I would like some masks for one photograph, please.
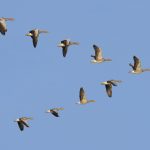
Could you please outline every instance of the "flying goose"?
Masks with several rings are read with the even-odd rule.
[[[33,29],[34,30],[30,30],[29,33],[26,34],[26,36],[30,36],[31,37],[33,42],[33,46],[36,48],[38,42],[38,38],[40,33],[47,33],[49,32],[45,30]]]
[[[150,71],[150,68],[146,69],[142,69],[141,64],[141,63],[140,59],[135,56],[133,56],[134,64],[133,66],[130,62],[129,66],[131,66],[133,70],[128,72],[134,74],[139,74],[146,71]]]
[[[55,117],[59,117],[58,111],[60,110],[64,110],[64,108],[53,108],[48,110],[47,109],[46,113],[50,113],[54,115]]]
[[[109,59],[103,58],[102,53],[102,49],[98,47],[98,46],[94,44],[93,47],[95,51],[95,55],[91,55],[91,57],[95,58],[94,59],[90,61],[93,63],[101,63],[105,61],[112,61],[112,60],[108,58]]]
[[[15,19],[13,18],[6,18],[2,17],[1,19],[0,17],[0,32],[2,35],[6,35],[5,34],[7,31],[6,21],[13,21]]]
[[[15,122],[17,122],[20,130],[23,131],[24,130],[24,126],[29,127],[29,125],[27,123],[28,120],[32,120],[32,118],[24,117],[22,117],[15,120]]]
[[[90,102],[97,102],[94,100],[87,100],[84,89],[82,88],[84,87],[81,87],[79,93],[79,97],[80,101],[76,103],[79,104],[86,104]]]
[[[107,80],[109,81],[101,82],[102,85],[105,85],[106,91],[108,96],[111,97],[112,97],[112,85],[115,86],[117,86],[117,83],[123,82],[119,80]]]
[[[66,40],[62,40],[58,45],[58,47],[62,47],[63,58],[64,56],[65,58],[68,50],[68,47],[71,45],[79,45],[79,43],[77,42],[73,42],[68,39],[64,39]]]

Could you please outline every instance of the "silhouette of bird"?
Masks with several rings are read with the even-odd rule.
[[[6,18],[2,17],[1,19],[0,17],[0,31],[2,35],[6,35],[5,34],[7,31],[6,21],[13,21],[15,19],[13,18]]]
[[[62,40],[58,45],[58,47],[62,47],[62,52],[64,57],[66,57],[68,49],[69,46],[72,45],[79,45],[79,43],[77,42],[73,42],[68,39],[64,40]]]
[[[46,113],[50,113],[54,115],[55,117],[59,117],[58,111],[60,110],[64,110],[64,108],[60,107],[62,108],[53,108],[46,111]]]
[[[28,120],[32,120],[32,118],[24,117],[22,117],[15,120],[15,122],[17,122],[20,130],[23,131],[24,130],[24,126],[29,127],[29,125],[27,123]]]
[[[129,66],[131,66],[133,70],[128,72],[134,74],[139,74],[145,72],[146,71],[150,71],[150,68],[146,69],[143,69],[141,66],[141,62],[139,58],[135,56],[133,56],[134,64],[133,66],[130,62]]]
[[[103,59],[102,53],[102,49],[97,46],[98,45],[93,45],[93,47],[95,51],[95,55],[91,55],[91,57],[95,58],[94,59],[90,61],[93,63],[101,63],[105,61],[113,61],[111,59],[107,58],[108,59],[104,58]]]
[[[108,96],[111,97],[112,97],[112,85],[115,86],[117,86],[117,83],[123,82],[120,80],[107,80],[109,81],[101,82],[102,85],[105,85],[106,91]]]
[[[75,104],[86,104],[92,102],[97,102],[94,100],[87,100],[84,89],[82,88],[84,87],[81,87],[79,93],[79,97],[80,101]]]
[[[30,30],[29,33],[26,34],[26,36],[30,36],[32,39],[33,45],[35,49],[36,47],[38,42],[38,38],[40,33],[47,33],[49,32],[45,30],[33,29],[34,30]]]

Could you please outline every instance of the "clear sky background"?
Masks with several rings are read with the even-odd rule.
[[[78,0],[74,1],[68,0],[52,0],[28,0],[24,1],[16,0],[6,0],[1,2],[1,17],[12,17],[16,20],[7,22],[8,31],[5,36],[0,35],[0,133],[0,149],[7,150],[22,150],[31,149],[42,150],[46,149],[65,150],[79,150],[84,149],[89,150],[93,149],[98,150],[142,150],[140,149],[149,150],[150,146],[149,142],[150,136],[150,104],[149,95],[150,73],[145,73],[138,75],[132,75],[127,72],[132,69],[128,64],[133,62],[133,54],[141,59],[143,68],[150,68],[150,2],[142,0],[127,0],[123,1],[119,0]],[[100,64],[90,64],[91,56],[89,55],[94,54],[93,44],[100,46],[103,50],[103,57],[110,58],[114,61]],[[49,30],[49,34],[41,34],[37,48],[34,48],[30,37],[24,36],[28,31],[35,28]],[[124,81],[113,89],[113,96],[111,99],[106,95],[105,88],[99,83],[111,79],[118,79]],[[60,41],[67,38],[79,42],[80,46],[71,46],[65,59],[63,58],[61,48],[56,47]],[[18,127],[13,121],[17,118],[22,116],[33,117],[33,120],[29,122],[30,127],[21,132]],[[79,90],[81,86],[84,87],[88,99],[95,99],[97,103],[92,103],[85,105],[78,105],[74,104],[79,100]],[[50,114],[45,113],[46,110],[55,107],[64,107],[64,111],[60,111],[60,117],[56,118]]]

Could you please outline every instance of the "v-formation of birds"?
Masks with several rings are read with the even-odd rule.
[[[108,61],[112,61],[112,59],[108,58],[104,58],[102,54],[102,49],[96,45],[94,44],[93,43],[93,48],[95,51],[95,55],[91,55],[92,58],[91,63],[100,63]],[[144,72],[146,71],[150,71],[150,68],[144,69],[141,66],[141,62],[139,58],[135,56],[133,56],[134,64],[131,64],[130,62],[129,66],[131,66],[132,70],[128,72],[134,74],[139,74]],[[45,30],[33,29],[34,30],[30,30],[26,35],[26,36],[30,36],[32,39],[33,46],[36,48],[37,47],[38,39],[39,35],[42,33],[47,33],[49,32]],[[112,88],[113,86],[117,86],[117,84],[123,82],[120,80],[115,80],[111,79],[113,80],[108,80],[104,82],[101,82],[102,85],[105,85],[106,92],[108,96],[108,97],[112,97]],[[69,45],[79,45],[79,42],[74,42],[67,39],[63,40],[57,45],[62,48],[62,51],[63,57],[66,57]],[[79,104],[85,104],[93,102],[97,102],[94,100],[88,100],[86,97],[86,95],[83,87],[81,87],[79,91],[79,99],[80,101],[76,103]],[[7,31],[6,21],[12,21],[15,19],[13,18],[6,18],[2,17],[1,19],[0,17],[0,33],[3,35],[5,35]],[[27,123],[28,120],[32,120],[32,118],[28,117],[22,117],[15,120],[18,124],[19,129],[22,131],[24,130],[24,126],[26,127],[30,127],[29,126]],[[65,108],[52,108],[46,111],[46,112],[51,114],[56,117],[59,117],[59,113],[58,112],[59,110],[63,110]]]

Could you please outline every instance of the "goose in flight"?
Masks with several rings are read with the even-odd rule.
[[[93,47],[95,51],[95,55],[91,55],[91,57],[95,58],[94,59],[90,61],[93,63],[101,63],[105,61],[113,61],[111,59],[107,58],[108,59],[104,58],[103,59],[102,53],[102,49],[97,46],[98,45],[93,45]]]
[[[58,111],[60,110],[64,110],[64,108],[60,107],[62,108],[53,108],[46,111],[46,113],[50,113],[56,117],[59,117]]]
[[[35,49],[36,47],[38,42],[38,38],[40,33],[47,33],[49,32],[45,30],[33,29],[34,30],[30,30],[29,33],[26,34],[26,36],[30,36],[32,39],[33,45]]]
[[[115,86],[117,86],[117,83],[123,82],[120,80],[107,80],[109,81],[101,82],[102,85],[105,85],[106,91],[108,96],[111,97],[112,97],[112,85]]]
[[[141,67],[141,63],[140,59],[135,56],[133,56],[134,64],[133,66],[130,62],[129,66],[131,66],[133,70],[128,72],[134,74],[139,74],[146,71],[150,71],[150,68],[146,69],[144,69]]]
[[[6,21],[13,21],[15,19],[13,18],[6,18],[2,17],[1,19],[0,17],[0,32],[2,35],[6,35],[5,34],[7,31]]]
[[[24,130],[24,126],[29,127],[29,125],[27,123],[28,120],[32,120],[32,118],[24,117],[22,117],[17,119],[14,121],[18,123],[19,130],[20,129],[22,132]]]
[[[86,104],[92,102],[97,102],[94,100],[87,100],[84,89],[82,88],[84,87],[81,87],[79,93],[79,97],[80,101],[76,103],[79,104]]]
[[[59,45],[57,46],[62,48],[63,57],[66,57],[68,49],[69,46],[72,45],[79,45],[79,43],[77,42],[73,42],[68,39],[64,40],[63,40],[58,44]]]

